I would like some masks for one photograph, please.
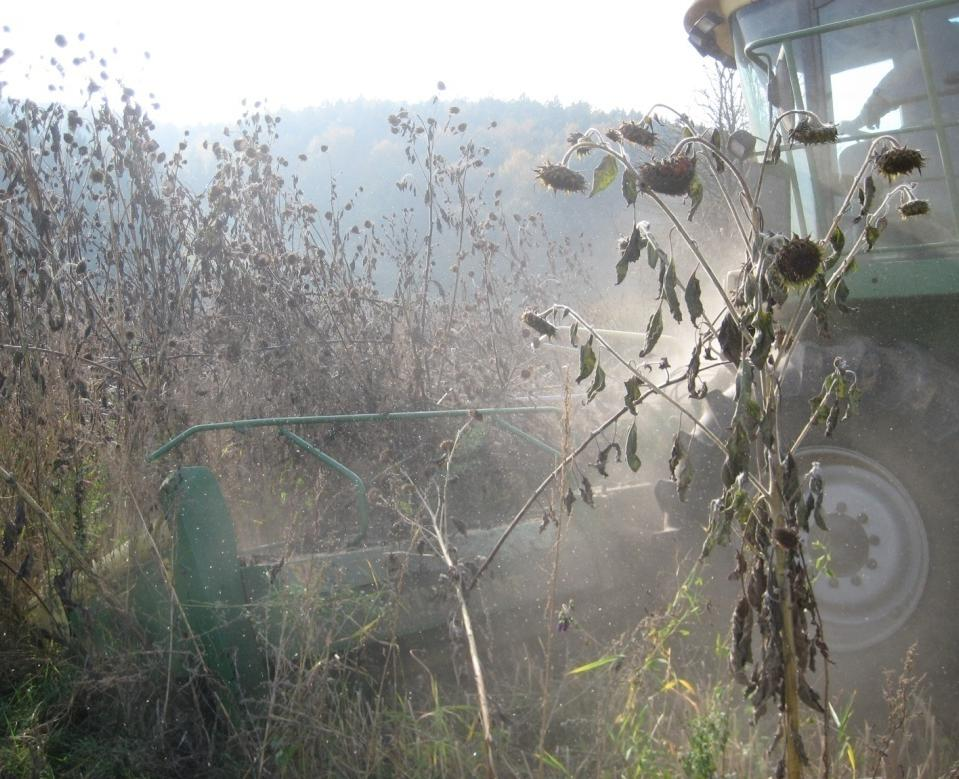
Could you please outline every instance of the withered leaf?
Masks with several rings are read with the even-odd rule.
[[[589,197],[593,197],[609,187],[611,183],[615,180],[618,170],[618,161],[612,156],[607,154],[595,169],[593,173],[593,182]]]
[[[661,284],[660,296],[665,299],[669,308],[671,315],[677,323],[682,323],[682,314],[676,290],[678,282],[676,276],[673,260],[668,262]]]
[[[637,453],[638,447],[638,436],[635,421],[634,421],[627,435],[626,450],[626,457],[627,463],[631,470],[637,472],[641,466],[641,461]]]
[[[617,442],[612,442],[598,452],[597,462],[594,465],[601,475],[605,478],[609,476],[607,469],[608,458],[611,452],[615,450],[616,458],[616,462],[620,462],[622,458],[621,446]]]
[[[637,199],[638,193],[638,176],[632,170],[626,169],[623,174],[622,181],[622,192],[628,206],[634,205]]]
[[[704,316],[704,309],[701,300],[701,288],[700,283],[694,271],[686,285],[684,297],[691,323],[695,325],[698,318]]]
[[[642,381],[638,377],[634,376],[625,381],[626,394],[624,398],[624,403],[629,409],[634,416],[636,413],[636,407],[642,400],[642,391],[641,393]]]
[[[584,503],[592,508],[595,508],[592,486],[588,478],[583,475],[581,482],[580,491],[580,495]]]
[[[580,348],[580,372],[576,380],[577,383],[580,383],[591,375],[597,363],[597,359],[594,351],[592,347],[593,339],[592,334],[585,343]]]
[[[739,366],[742,356],[742,336],[737,325],[731,314],[727,312],[722,321],[718,333],[719,345],[724,356],[735,365]]]
[[[645,336],[645,345],[638,355],[641,357],[648,355],[655,347],[663,331],[662,308],[658,306],[656,312],[651,316],[646,329]]]
[[[704,187],[702,181],[698,176],[694,176],[693,180],[689,184],[688,194],[690,201],[691,207],[687,217],[688,221],[692,222],[695,215],[702,203],[704,194]]]
[[[697,381],[701,363],[702,340],[697,338],[686,372],[687,389],[689,397],[695,399],[702,399],[707,395],[708,388],[705,382],[699,381],[699,385],[697,388]]]
[[[587,403],[591,402],[599,393],[605,389],[605,383],[606,375],[601,365],[597,364],[595,370],[594,378],[592,384],[587,392]]]

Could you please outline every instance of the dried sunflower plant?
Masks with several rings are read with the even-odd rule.
[[[759,717],[770,708],[779,713],[777,743],[785,745],[776,765],[776,776],[801,777],[811,762],[801,734],[801,706],[807,706],[823,718],[823,763],[828,775],[827,725],[828,673],[822,696],[807,682],[807,673],[829,661],[829,650],[803,546],[811,520],[824,530],[823,494],[827,488],[816,463],[806,475],[799,472],[794,453],[816,425],[828,435],[855,410],[861,393],[853,370],[838,356],[810,408],[808,419],[794,440],[784,440],[780,427],[781,379],[804,329],[812,319],[823,333],[834,311],[849,312],[847,278],[862,253],[870,251],[887,224],[887,212],[896,207],[903,219],[927,213],[928,205],[914,195],[914,186],[896,179],[921,170],[924,157],[888,135],[877,138],[823,237],[780,234],[766,227],[759,203],[766,168],[778,164],[783,146],[835,143],[838,130],[808,111],[788,111],[774,120],[754,187],[749,185],[741,166],[728,157],[716,132],[699,133],[680,115],[682,138],[666,157],[638,162],[631,151],[636,145],[650,151],[657,139],[656,124],[666,126],[655,114],[604,132],[594,129],[570,136],[570,147],[559,164],[546,163],[535,171],[542,184],[557,192],[595,195],[619,179],[627,205],[634,208],[633,230],[618,241],[617,284],[644,255],[651,269],[658,270],[658,305],[648,322],[641,359],[655,351],[667,316],[682,322],[681,290],[695,342],[684,377],[689,400],[677,400],[664,383],[657,383],[640,363],[612,347],[595,325],[564,304],[524,313],[523,322],[546,339],[559,336],[557,325],[566,320],[574,346],[581,338],[579,383],[590,381],[589,401],[608,388],[602,362],[612,359],[629,371],[623,407],[574,451],[572,457],[601,431],[626,414],[638,415],[644,397],[659,395],[698,439],[706,439],[722,453],[721,492],[711,502],[701,560],[717,545],[736,543],[740,595],[733,609],[729,667]],[[713,177],[740,239],[743,261],[728,288],[688,227],[703,197],[703,167]],[[735,370],[735,410],[728,431],[718,433],[705,425],[696,403],[706,395],[705,369],[724,360]],[[636,213],[645,198],[661,210],[696,259],[696,268],[683,286],[677,278],[673,261]],[[675,436],[668,466],[680,498],[684,500],[693,477],[688,434]],[[625,462],[634,472],[640,468],[635,420],[624,441]],[[857,237],[847,242],[839,223],[858,199]],[[713,287],[720,310],[706,312],[699,276]],[[590,183],[570,162],[599,156]],[[873,176],[878,173],[889,179],[888,193],[878,198]],[[683,198],[692,206],[687,220],[679,217],[674,199]],[[754,659],[752,648],[756,630],[760,652]]]

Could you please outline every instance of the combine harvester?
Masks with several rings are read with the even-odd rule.
[[[955,167],[959,150],[959,2],[942,0],[908,3],[897,0],[701,0],[692,4],[684,19],[690,42],[700,53],[738,71],[752,128],[731,134],[727,149],[749,169],[751,160],[761,159],[773,118],[793,108],[810,110],[839,128],[837,145],[783,146],[782,163],[769,168],[763,204],[766,230],[822,237],[875,137],[889,133],[926,156],[917,192],[931,204],[929,216],[908,225],[892,212],[887,229],[849,278],[851,314],[836,321],[831,340],[809,334],[787,384],[796,430],[808,414],[807,399],[815,395],[834,357],[841,354],[855,370],[864,393],[862,415],[839,427],[831,439],[809,436],[802,458],[823,463],[828,532],[820,537],[830,554],[832,575],[821,576],[815,589],[828,629],[827,640],[839,658],[837,675],[851,687],[860,679],[877,688],[880,668],[901,668],[905,649],[918,641],[920,666],[936,698],[954,712],[959,693],[959,629],[953,616],[959,587],[959,240],[959,186]],[[840,225],[848,237],[858,234],[854,208]],[[727,424],[729,410],[719,403],[714,414],[717,428]],[[672,506],[673,521],[681,523],[684,507]]]

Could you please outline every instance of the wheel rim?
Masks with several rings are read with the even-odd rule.
[[[820,462],[824,486],[824,514],[829,531],[811,530],[806,552],[810,567],[826,548],[831,559],[831,577],[823,570],[814,583],[814,590],[827,632],[826,638],[831,648],[840,651],[860,650],[875,645],[896,632],[916,609],[927,579],[929,555],[927,537],[919,510],[902,483],[882,465],[860,453],[837,447],[803,447],[798,454],[799,467],[804,471],[814,462]]]

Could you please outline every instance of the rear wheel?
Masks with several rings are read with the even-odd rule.
[[[803,370],[787,380],[780,422],[784,443],[792,440],[808,419],[808,398],[816,396],[836,354],[847,358],[865,390],[861,414],[841,423],[830,438],[823,437],[822,428],[814,428],[796,454],[800,473],[805,474],[813,462],[820,462],[824,484],[824,512],[828,531],[812,530],[804,552],[811,568],[821,563],[814,587],[834,665],[830,670],[831,692],[856,696],[856,712],[874,721],[886,714],[882,695],[883,671],[901,669],[907,648],[917,642],[919,671],[925,675],[940,717],[959,725],[959,618],[955,617],[959,558],[959,379],[955,372],[910,348],[879,347],[864,338],[841,343],[806,348],[801,360]],[[718,474],[721,460],[701,446],[696,470],[703,478],[698,501],[682,506],[673,502],[669,511],[679,510],[689,524],[702,525],[706,514],[705,499],[721,493],[717,480],[710,484],[705,474]],[[717,432],[727,429],[733,404],[714,401],[712,425]],[[712,565],[715,587],[721,590],[732,562],[719,551]],[[685,523],[681,515],[673,524]]]

